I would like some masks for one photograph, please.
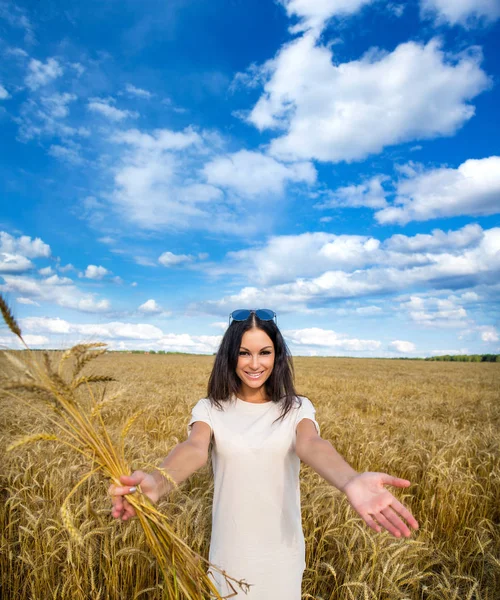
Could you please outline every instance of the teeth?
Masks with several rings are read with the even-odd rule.
[[[262,372],[254,374],[246,373],[250,378],[255,378],[255,379],[260,377],[262,374]]]

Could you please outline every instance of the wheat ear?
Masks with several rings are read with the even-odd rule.
[[[3,296],[0,293],[0,311],[5,322],[11,331],[13,333],[22,341],[23,345],[27,347],[27,346],[23,339],[20,327],[13,315],[11,310]]]

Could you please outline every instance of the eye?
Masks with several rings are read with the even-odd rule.
[[[249,353],[246,351],[239,351],[239,355],[241,356],[246,355]]]
[[[266,355],[270,355],[271,353],[271,351],[269,350],[265,350],[261,352],[261,354]]]

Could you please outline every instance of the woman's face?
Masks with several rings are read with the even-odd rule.
[[[270,337],[261,329],[254,328],[247,331],[243,334],[240,346],[238,360],[236,369],[236,373],[242,383],[242,392],[245,392],[245,388],[252,390],[256,390],[262,387],[271,374],[274,366],[275,355],[275,351],[273,343]]]

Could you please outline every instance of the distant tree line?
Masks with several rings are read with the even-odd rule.
[[[484,354],[480,355],[446,355],[430,357],[424,360],[431,361],[445,361],[468,362],[500,362],[500,355],[494,354]]]
[[[479,354],[477,355],[442,355],[424,358],[420,357],[393,357],[387,358],[379,357],[378,360],[409,360],[413,361],[417,360],[434,361],[469,362],[478,362],[500,363],[500,355],[496,354]],[[155,350],[110,350],[107,352],[118,353],[172,355],[201,355],[196,353],[190,353],[173,351]],[[367,357],[330,356],[317,356],[316,358],[322,358],[326,359],[331,358],[354,359],[362,360]],[[38,351],[42,352],[51,351],[59,351],[56,349],[31,348],[31,351]],[[16,351],[24,352],[23,348]],[[216,356],[215,352],[211,355]]]
[[[171,354],[177,355],[188,354],[188,353],[173,351],[157,350],[132,350],[130,351],[124,351],[134,354],[144,354],[173,355]]]

